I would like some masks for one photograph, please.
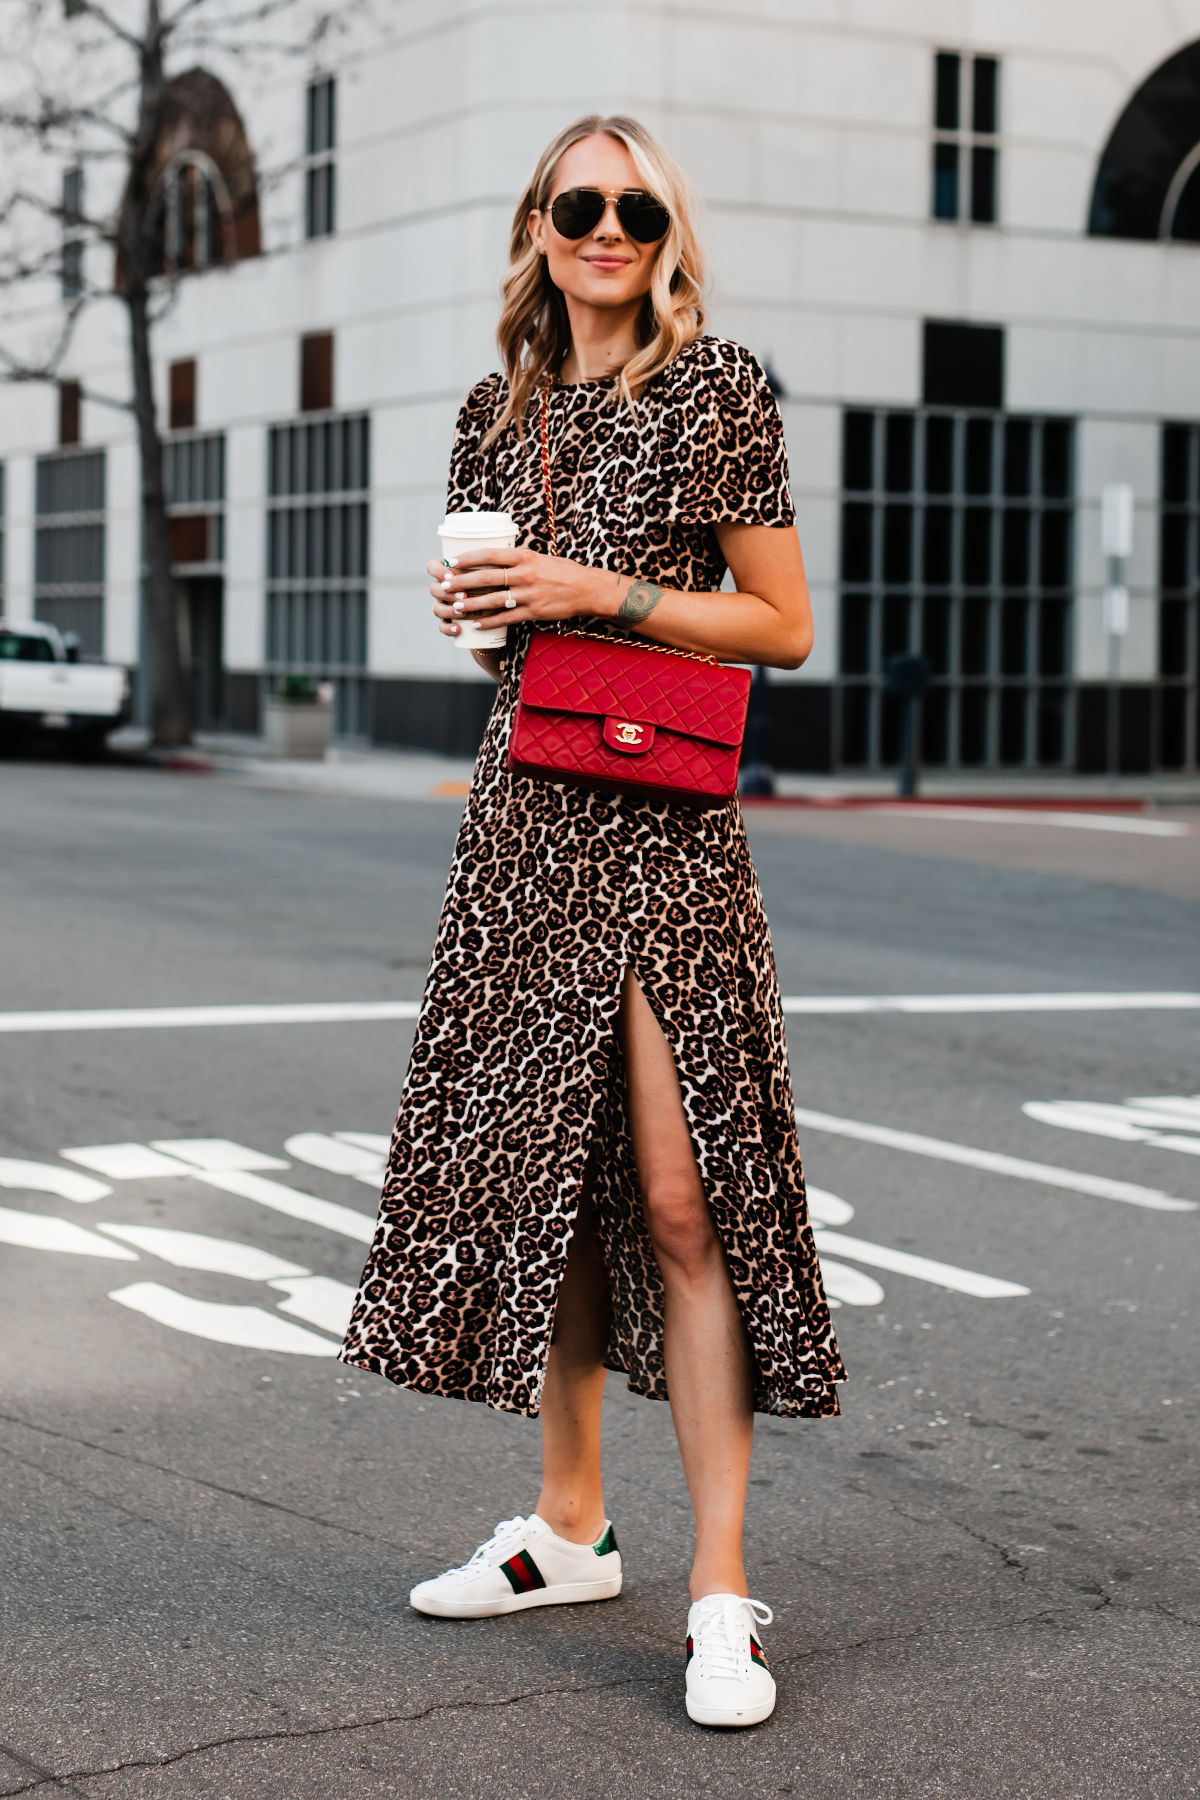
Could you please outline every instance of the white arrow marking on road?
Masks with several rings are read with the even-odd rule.
[[[926,1258],[854,1238],[830,1230],[816,1229],[814,1238],[819,1254],[827,1250],[840,1253],[858,1261],[980,1298],[1020,1297],[1030,1294],[1030,1289],[1022,1285],[969,1271]]]
[[[865,1122],[844,1119],[818,1111],[796,1107],[795,1112],[798,1125],[1015,1178],[1139,1206],[1150,1210],[1195,1211],[1200,1203],[1170,1196],[1160,1191],[1112,1179],[1082,1173]]]
[[[377,1192],[382,1184],[384,1166],[379,1156],[366,1149],[321,1133],[307,1132],[288,1137],[284,1145],[291,1157],[330,1172],[345,1175],[369,1185]]]
[[[857,1270],[836,1261],[826,1261],[822,1256],[820,1263],[822,1278],[827,1298],[851,1305],[878,1305],[884,1298],[884,1290],[876,1281]]]
[[[283,1170],[290,1166],[287,1162],[226,1139],[189,1139],[185,1140],[152,1140],[153,1149],[179,1159],[186,1165],[212,1171],[242,1170],[246,1171]]]
[[[15,1159],[0,1158],[0,1187],[48,1192],[79,1203],[89,1203],[111,1195],[112,1189],[105,1184],[73,1171],[53,1165]]]
[[[1075,993],[1044,993],[851,996],[826,995],[782,997],[783,1013],[813,1015],[828,1014],[895,1013],[919,1015],[1148,1010],[1179,1010],[1200,1009],[1200,993],[1186,992]]]
[[[391,1148],[391,1138],[383,1134],[351,1132],[335,1132],[334,1136],[337,1140],[370,1151],[379,1158],[386,1159]]]
[[[1181,1132],[1200,1133],[1200,1113],[1191,1114],[1184,1111],[1187,1101],[1176,1102],[1174,1111],[1168,1109],[1168,1096],[1149,1103],[1128,1102],[1124,1105],[1084,1101],[1028,1102],[1022,1105],[1023,1113],[1039,1122],[1125,1141],[1138,1142],[1187,1154],[1200,1155],[1200,1136],[1173,1134],[1168,1128],[1174,1126]]]
[[[384,1002],[206,1006],[0,1013],[0,1034],[285,1024],[348,1023],[417,1019],[420,1001]],[[891,1013],[906,1014],[949,1014],[1200,1009],[1200,992],[1159,992],[896,995],[820,995],[783,997],[782,1006],[786,1014],[823,1015]],[[347,1141],[359,1141],[368,1134],[337,1134]]]
[[[840,1197],[824,1189],[806,1185],[806,1196],[811,1224],[837,1227],[847,1224],[854,1218],[855,1208]]]
[[[326,1277],[309,1275],[301,1279],[273,1279],[267,1284],[274,1289],[288,1293],[292,1297],[279,1305],[279,1311],[293,1314],[338,1336],[344,1337],[357,1291],[348,1285]]]
[[[376,1218],[341,1205],[323,1200],[255,1174],[243,1172],[211,1172],[196,1170],[194,1178],[214,1188],[249,1199],[292,1217],[317,1225],[365,1243],[373,1241]]]
[[[229,1345],[294,1354],[335,1357],[339,1345],[260,1308],[200,1301],[153,1282],[139,1282],[110,1293],[108,1297],[158,1323],[188,1334]]]
[[[111,1144],[63,1148],[60,1153],[63,1157],[103,1174],[112,1180],[143,1179],[192,1174],[190,1166],[143,1144],[128,1142]]]
[[[98,1225],[100,1231],[129,1243],[176,1266],[230,1275],[256,1281],[269,1281],[272,1277],[308,1275],[308,1269],[267,1251],[235,1241],[161,1227],[112,1224]]]
[[[0,1208],[0,1241],[16,1246],[74,1254],[84,1254],[116,1260],[138,1260],[135,1252],[110,1242],[69,1221],[55,1217]]]
[[[1172,1122],[1186,1122],[1189,1129],[1200,1130],[1200,1096],[1168,1096],[1131,1096],[1126,1103],[1131,1106],[1146,1108],[1156,1113],[1169,1113],[1172,1117]]]

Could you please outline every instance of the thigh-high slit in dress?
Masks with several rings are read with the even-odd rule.
[[[510,629],[508,657],[465,807],[389,1158],[378,1223],[341,1359],[426,1394],[457,1397],[532,1416],[538,1412],[558,1295],[589,1154],[595,1170],[594,1207],[613,1305],[607,1361],[638,1394],[665,1400],[662,1282],[644,1220],[627,1121],[622,1060],[615,1028],[625,970],[633,969],[673,1053],[694,1152],[751,1345],[756,1410],[815,1417],[839,1412],[836,1384],[844,1379],[808,1219],[779,993],[765,912],[737,801],[706,810],[513,776],[505,761],[528,629]],[[794,522],[779,415],[759,364],[737,344],[706,336],[686,347],[644,391],[634,414],[616,403],[611,380],[551,390],[549,428],[560,555],[685,591],[717,591],[726,572],[713,524]],[[549,549],[535,416],[521,441],[513,427],[480,449],[507,396],[503,377],[491,376],[472,390],[459,418],[450,467],[449,510],[505,509],[519,521],[521,543]]]

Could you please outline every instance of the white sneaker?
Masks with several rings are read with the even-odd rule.
[[[478,1548],[468,1563],[415,1586],[410,1593],[410,1603],[417,1611],[442,1617],[469,1618],[506,1614],[531,1607],[606,1599],[619,1595],[622,1585],[622,1560],[610,1522],[595,1545],[577,1544],[557,1536],[537,1514],[500,1521],[493,1536]]]
[[[772,1623],[772,1609],[759,1602],[731,1594],[710,1595],[692,1604],[688,1616],[686,1679],[686,1709],[692,1721],[710,1726],[743,1727],[768,1719],[776,1704],[776,1686],[756,1631],[757,1625]]]

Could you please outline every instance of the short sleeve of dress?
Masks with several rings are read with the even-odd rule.
[[[647,496],[654,515],[663,522],[702,527],[725,522],[787,527],[795,522],[781,417],[762,367],[748,350],[727,340],[705,337],[686,347],[664,373],[666,389],[658,446],[657,493]]]
[[[455,512],[490,509],[487,497],[490,451],[481,453],[480,446],[501,408],[505,389],[504,377],[494,373],[477,384],[468,395],[458,415],[451,452],[447,494],[447,512]]]

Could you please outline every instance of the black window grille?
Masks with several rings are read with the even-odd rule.
[[[934,58],[934,83],[931,214],[935,219],[950,222],[964,220],[980,225],[997,223],[999,212],[999,59],[939,50]]]
[[[1162,429],[1160,552],[1160,588],[1158,762],[1165,769],[1195,768],[1200,760],[1200,738],[1198,649],[1200,585],[1200,425],[1168,422]]]
[[[268,434],[267,605],[265,668],[271,680],[292,672],[335,683],[336,728],[342,734],[361,736],[368,730],[367,705],[370,444],[369,416],[355,414],[273,427]]]
[[[843,417],[839,761],[844,767],[877,768],[896,764],[899,756],[900,705],[884,688],[885,665],[892,654],[920,650],[931,662],[934,683],[922,707],[922,758],[932,767],[1063,766],[1073,759],[1071,702],[1074,485],[1074,421],[952,409],[851,410]]]
[[[324,77],[308,85],[306,101],[305,233],[308,240],[332,235],[336,228],[336,83],[334,77]]]
[[[84,656],[100,657],[103,653],[105,560],[105,452],[69,450],[37,459],[35,477],[34,616],[63,630],[76,633]]]

